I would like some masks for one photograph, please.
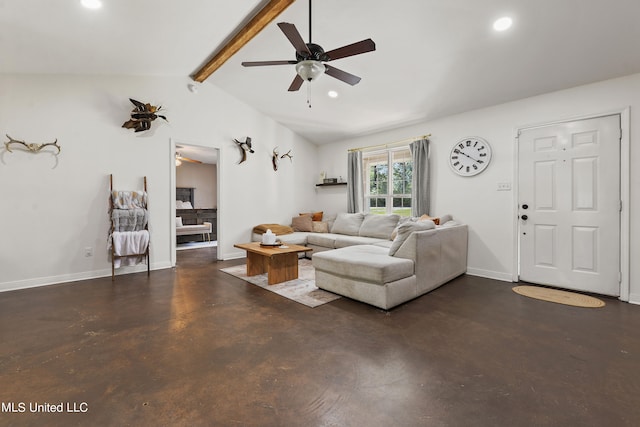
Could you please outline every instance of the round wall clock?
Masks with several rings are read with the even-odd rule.
[[[462,176],[472,176],[481,173],[489,164],[492,156],[491,147],[488,142],[481,138],[477,137],[466,137],[455,144],[450,153],[449,163],[453,171]]]

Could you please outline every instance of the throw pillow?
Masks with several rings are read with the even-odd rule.
[[[332,233],[342,234],[346,235],[357,236],[364,217],[364,213],[340,213],[337,217],[331,229]]]
[[[316,233],[328,233],[329,231],[328,224],[327,222],[317,221],[313,221],[312,224],[312,231]]]
[[[435,229],[435,222],[428,220],[417,222],[411,222],[413,221],[406,222],[398,227],[398,232],[389,250],[389,255],[393,256],[413,232],[418,231],[422,231],[431,229]]]
[[[394,240],[396,238],[398,231],[399,227],[403,224],[407,222],[415,222],[415,219],[411,217],[401,217],[399,221],[397,226],[396,226],[391,234],[390,239],[390,240]]]
[[[418,221],[430,220],[434,222],[436,226],[440,224],[440,218],[434,217],[432,217],[426,214],[425,214],[420,217],[419,217]]]
[[[440,216],[440,225],[442,225],[448,222],[449,221],[453,220],[453,219],[452,215],[448,214],[447,214]]]
[[[181,227],[183,226],[183,222],[181,217],[176,217],[175,221],[176,223],[176,227]]]
[[[303,215],[292,218],[292,228],[296,231],[304,231],[308,232],[312,231],[312,217],[309,215]]]
[[[180,200],[176,200],[176,209],[182,209],[183,202]]]
[[[316,212],[300,213],[299,216],[308,215],[312,217],[312,221],[322,221],[323,217],[323,212],[321,211],[320,212]]]

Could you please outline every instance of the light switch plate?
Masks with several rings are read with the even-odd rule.
[[[510,191],[511,189],[511,183],[509,182],[502,182],[497,184],[497,190],[500,191]]]

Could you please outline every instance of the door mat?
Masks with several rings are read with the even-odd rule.
[[[299,303],[313,308],[341,298],[340,296],[318,288],[315,285],[315,270],[311,263],[311,260],[305,259],[300,259],[298,268],[299,270],[299,278],[273,285],[268,285],[267,273],[253,276],[247,276],[245,264],[222,269],[220,270],[264,289],[278,294]]]
[[[578,293],[542,287],[536,286],[517,286],[512,288],[513,291],[521,295],[528,297],[551,302],[578,307],[597,308],[605,306],[605,304],[601,299]]]

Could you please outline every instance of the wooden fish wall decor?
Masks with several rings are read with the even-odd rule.
[[[131,119],[125,122],[122,126],[124,128],[133,129],[137,132],[145,131],[150,129],[151,124],[156,118],[160,118],[168,122],[167,118],[163,115],[157,113],[162,110],[162,106],[154,106],[148,103],[143,103],[130,98],[129,99],[135,107],[131,112]]]

